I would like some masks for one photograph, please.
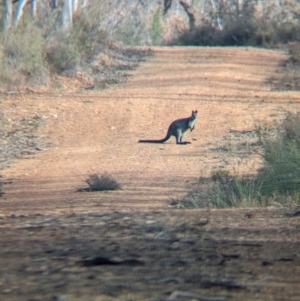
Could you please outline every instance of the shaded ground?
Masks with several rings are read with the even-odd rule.
[[[106,214],[96,213],[60,216],[17,216],[1,219],[1,288],[3,300],[174,300],[198,300],[299,300],[299,279],[300,269],[299,246],[299,217],[288,217],[280,210],[251,210],[182,211],[137,213],[114,213]],[[190,295],[182,297],[185,293]]]
[[[266,209],[177,211],[170,208],[171,199],[184,194],[200,176],[210,176],[210,170],[223,168],[238,173],[253,173],[262,165],[254,131],[261,122],[276,122],[282,119],[286,110],[299,111],[300,94],[296,92],[275,92],[265,83],[277,72],[279,64],[286,58],[282,52],[248,48],[156,48],[154,56],[136,70],[128,73],[129,81],[98,92],[56,94],[3,96],[1,108],[9,114],[31,118],[37,114],[43,121],[37,132],[46,137],[52,147],[21,160],[4,171],[4,195],[0,200],[1,227],[0,248],[0,292],[5,300],[33,300],[255,300],[299,300],[299,218],[286,216],[286,209]],[[195,130],[185,138],[193,144],[178,146],[173,138],[163,145],[137,144],[140,138],[163,138],[170,122],[177,118],[189,116],[192,109],[199,109],[199,118]],[[107,172],[115,177],[123,187],[122,191],[102,193],[80,193],[75,191],[85,185],[84,180],[93,172]],[[106,257],[95,261],[86,261],[100,256]]]

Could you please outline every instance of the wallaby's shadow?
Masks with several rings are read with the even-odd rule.
[[[184,145],[191,144],[191,142],[185,141],[177,144],[182,145]]]

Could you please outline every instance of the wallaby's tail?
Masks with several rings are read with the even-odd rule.
[[[170,137],[170,135],[166,134],[168,135],[164,138],[159,140],[139,140],[139,143],[163,143],[167,141]]]

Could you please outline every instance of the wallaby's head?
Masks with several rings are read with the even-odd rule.
[[[197,115],[198,111],[196,110],[194,111],[192,111],[191,119],[193,120],[197,119]]]

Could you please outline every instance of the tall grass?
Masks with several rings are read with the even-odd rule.
[[[200,181],[195,189],[187,194],[183,199],[176,203],[177,207],[182,208],[203,208],[207,207],[216,208],[243,207],[253,207],[270,205],[275,202],[285,205],[288,203],[299,203],[300,195],[300,115],[288,113],[286,118],[281,126],[281,129],[275,138],[266,136],[258,137],[262,143],[263,149],[264,167],[259,170],[255,176],[243,176],[231,175],[227,172],[223,170],[212,173],[210,180]]]
[[[300,117],[298,114],[294,114],[289,113],[283,125],[283,131],[275,141],[265,141],[264,147],[265,151],[264,157],[265,161],[265,167],[259,172],[259,176],[262,180],[261,194],[269,196],[274,195],[281,195],[286,196],[295,194],[296,195],[300,194]]]

